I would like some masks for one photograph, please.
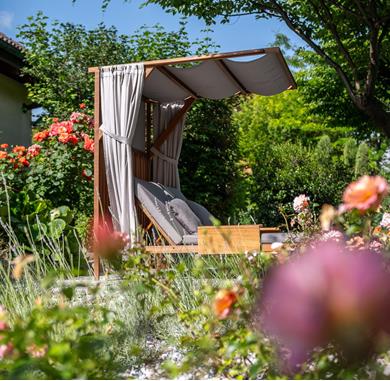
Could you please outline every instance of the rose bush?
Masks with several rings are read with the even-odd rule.
[[[76,244],[73,227],[80,218],[85,225],[85,216],[91,215],[93,206],[93,188],[92,181],[94,141],[93,136],[93,121],[83,103],[78,111],[71,114],[68,120],[61,121],[54,117],[48,128],[36,132],[33,136],[33,144],[29,147],[20,146],[10,147],[6,142],[0,146],[0,170],[3,175],[2,185],[0,192],[0,216],[3,222],[11,223],[21,240],[26,242],[25,233],[27,228],[34,241],[39,240],[46,234],[53,238],[58,238],[62,235],[67,235],[72,244]]]

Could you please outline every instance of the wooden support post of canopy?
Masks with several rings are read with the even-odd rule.
[[[193,103],[195,99],[191,97],[186,99],[184,104],[182,108],[174,115],[168,124],[167,128],[163,130],[163,131],[155,140],[152,146],[152,148],[157,149],[159,149],[164,142],[165,142],[172,132],[173,132],[180,121],[185,115]],[[153,156],[153,152],[150,152],[150,157]]]
[[[94,211],[92,236],[93,242],[92,246],[93,250],[93,268],[95,279],[98,279],[100,274],[100,261],[96,254],[95,245],[96,247],[95,233],[102,222],[103,215],[102,198],[104,191],[102,187],[103,181],[101,181],[101,176],[104,176],[104,169],[102,172],[101,163],[103,160],[103,151],[101,135],[99,128],[100,128],[100,72],[96,70],[94,81],[94,202],[93,207]]]

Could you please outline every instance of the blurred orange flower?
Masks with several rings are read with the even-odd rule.
[[[216,295],[213,302],[213,309],[216,316],[220,319],[225,319],[232,311],[233,305],[238,301],[237,293],[231,290],[220,289]]]
[[[333,206],[326,204],[325,203],[322,207],[320,216],[319,218],[321,225],[323,231],[329,231],[334,219],[337,215],[337,211],[336,210]]]
[[[379,176],[368,176],[366,175],[348,185],[343,194],[343,203],[340,208],[341,213],[342,212],[356,209],[363,213],[369,210],[375,210],[379,206],[383,199],[388,193],[389,187],[385,179]]]
[[[30,164],[28,160],[27,161],[26,157],[20,157],[18,161],[19,163],[20,164],[26,167],[28,167]]]
[[[17,257],[16,257],[13,263],[15,266],[12,273],[14,278],[18,280],[22,277],[24,270],[27,265],[35,260],[34,256],[32,255],[22,255]]]
[[[77,136],[73,134],[63,133],[61,133],[58,138],[58,141],[65,144],[68,143],[77,144],[78,140]]]
[[[19,156],[24,155],[22,154],[26,151],[26,147],[24,146],[16,145],[12,150],[13,153],[17,153]]]
[[[45,130],[34,134],[33,139],[34,141],[41,142],[45,140],[49,135],[49,130]]]
[[[84,144],[83,148],[88,151],[93,153],[94,151],[94,139],[91,139],[88,134],[82,134],[82,136],[84,140]]]

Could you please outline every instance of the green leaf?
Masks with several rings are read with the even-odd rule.
[[[63,220],[59,218],[58,218],[51,221],[47,224],[49,229],[49,233],[50,237],[57,239],[60,238],[63,232],[66,227],[66,222]]]

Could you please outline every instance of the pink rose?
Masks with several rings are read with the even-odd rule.
[[[377,209],[384,198],[388,194],[389,188],[385,179],[379,176],[369,176],[365,175],[356,181],[349,184],[345,190],[343,196],[343,203],[340,207],[340,211],[343,212],[356,209],[363,213],[369,210],[373,210]]]

